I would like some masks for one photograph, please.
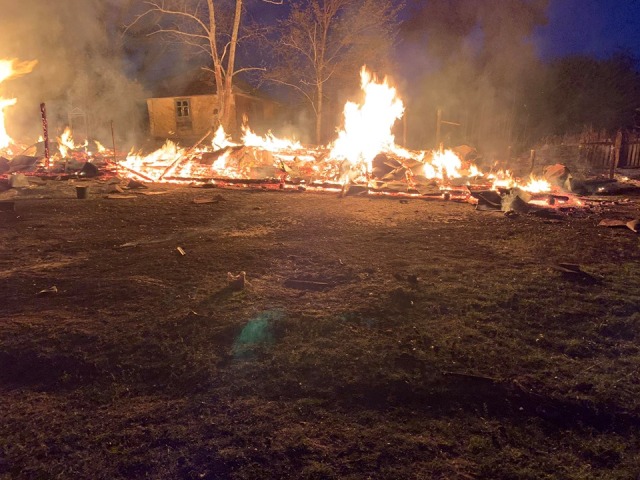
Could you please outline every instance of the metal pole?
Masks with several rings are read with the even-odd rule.
[[[48,125],[46,111],[46,106],[44,102],[40,104],[43,133],[44,145],[44,153],[46,161],[46,169],[49,170],[50,168],[50,157],[49,144]]]

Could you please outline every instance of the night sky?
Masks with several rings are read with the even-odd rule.
[[[547,60],[574,54],[584,54],[600,58],[605,57],[621,49],[625,49],[640,57],[640,0],[550,0],[547,13],[548,21],[547,25],[538,28],[532,39],[535,44],[542,59]],[[248,0],[247,3],[259,18],[272,21],[285,15],[288,11],[287,4],[292,4],[296,0],[286,0],[284,5],[276,6],[256,0]],[[454,9],[456,2],[452,1],[451,4]]]
[[[548,12],[548,24],[538,29],[533,39],[542,58],[547,60],[571,54],[584,54],[601,58],[608,56],[619,49],[627,49],[640,58],[640,0],[551,0]]]

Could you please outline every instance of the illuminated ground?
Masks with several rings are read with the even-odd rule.
[[[475,211],[470,205],[439,201],[338,197],[330,194],[229,191],[161,186],[167,194],[109,201],[93,190],[88,200],[76,200],[71,186],[49,184],[16,197],[16,216],[0,213],[0,478],[163,478],[252,479],[279,478],[445,478],[537,479],[634,478],[640,473],[640,346],[640,253],[638,236],[629,230],[595,227],[601,217],[627,219],[639,216],[640,204],[633,201],[561,220]],[[560,262],[576,263],[594,277],[566,277],[551,267]],[[240,292],[228,288],[227,274],[245,271],[249,284]],[[195,204],[192,199],[217,199],[217,203]],[[55,285],[58,293],[36,295]]]

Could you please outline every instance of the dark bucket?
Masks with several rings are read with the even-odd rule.
[[[88,195],[88,187],[86,186],[76,186],[76,194],[78,199],[86,199]]]

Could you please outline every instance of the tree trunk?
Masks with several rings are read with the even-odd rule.
[[[323,84],[319,82],[317,89],[316,112],[316,133],[315,131],[316,142],[317,146],[322,144],[322,134],[323,112]]]
[[[242,0],[236,0],[236,5],[232,35],[229,47],[229,55],[225,78],[224,91],[224,108],[222,114],[223,124],[228,132],[235,133],[236,122],[234,121],[235,113],[235,104],[233,94],[233,79],[235,68],[235,60],[239,29],[241,20],[242,10]]]
[[[209,45],[210,47],[214,73],[214,78],[216,86],[216,91],[218,103],[218,108],[220,113],[224,112],[225,104],[226,103],[223,92],[224,85],[223,80],[223,70],[217,48],[216,37],[217,33],[216,28],[215,9],[213,0],[207,0],[209,12]],[[227,128],[222,115],[220,114],[221,122],[225,129]],[[213,117],[213,112],[210,113]]]

